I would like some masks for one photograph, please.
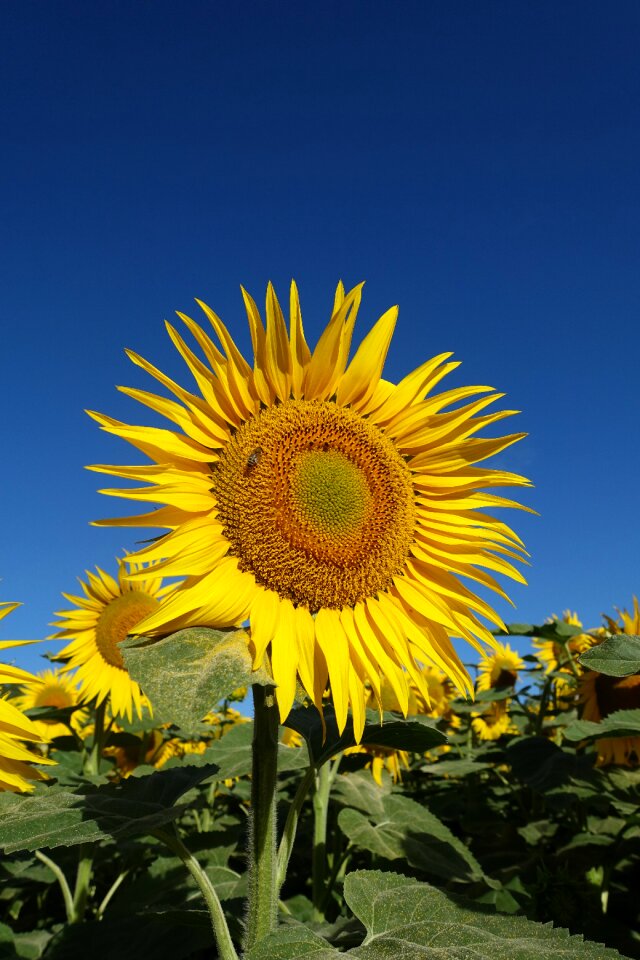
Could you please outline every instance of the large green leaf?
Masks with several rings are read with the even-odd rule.
[[[338,817],[339,827],[354,845],[389,860],[406,860],[409,865],[430,875],[446,879],[475,880],[483,878],[482,869],[468,848],[434,815],[422,805],[399,794],[384,795],[381,801],[381,813],[377,811],[366,814],[354,809],[342,809]]]
[[[628,710],[620,710],[612,713],[599,722],[583,720],[575,720],[564,729],[564,736],[571,741],[579,741],[592,739],[640,736],[640,709],[632,709]]]
[[[385,713],[381,724],[378,712],[368,710],[361,744],[422,753],[429,749],[447,742],[447,736],[436,728],[434,720],[424,717],[411,717],[405,720],[392,713]],[[339,733],[333,708],[328,704],[324,709],[324,730],[318,710],[313,706],[295,708],[285,720],[285,725],[299,732],[307,741],[316,766],[320,766],[335,755],[356,744],[350,718],[343,733]]]
[[[344,956],[362,960],[510,960],[620,960],[618,952],[546,924],[536,923],[520,916],[501,915],[407,877],[375,871],[357,871],[347,876],[344,888],[346,902],[367,930],[363,945],[341,953],[302,925],[285,926],[264,939],[246,955],[245,960],[336,960]]]
[[[580,662],[590,669],[609,676],[623,677],[635,674],[640,672],[640,636],[621,634],[616,634],[606,639],[599,644],[584,652],[579,658]]]
[[[83,793],[72,794],[65,791],[44,790],[33,796],[21,796],[9,793],[0,793],[0,847],[7,853],[20,850],[30,850],[87,843],[109,838],[118,840],[128,837],[147,834],[174,819],[185,809],[185,805],[176,806],[176,801],[199,782],[216,772],[216,766],[200,767],[183,765],[179,768],[156,772],[149,777],[129,778],[120,784],[88,789]]]
[[[273,683],[264,670],[253,671],[247,635],[244,631],[224,631],[198,627],[183,630],[159,640],[151,640],[144,638],[128,638],[120,647],[130,674],[139,683],[153,704],[154,718],[160,722],[174,723],[185,730],[196,729],[205,715],[236,688],[255,683],[266,685]]]
[[[190,763],[196,765],[213,763],[217,766],[216,779],[220,781],[245,776],[251,773],[252,765],[252,752],[253,722],[247,722],[234,726],[222,737],[212,743],[202,755],[190,755]],[[299,747],[290,747],[280,743],[278,750],[278,772],[306,769],[309,763],[307,750]],[[179,768],[184,764],[180,758],[175,758],[167,763],[165,768]]]
[[[584,777],[589,775],[591,766],[588,758],[579,757],[560,748],[553,742],[542,737],[533,737],[516,738],[506,749],[506,760],[510,764],[515,777],[537,791],[544,792],[568,783],[574,777]]]

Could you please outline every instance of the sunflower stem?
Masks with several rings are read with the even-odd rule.
[[[273,687],[253,684],[254,714],[254,728],[252,752],[252,776],[251,793],[249,890],[248,913],[245,948],[249,949],[276,927],[278,897],[276,839],[276,792],[277,770],[278,732],[279,722]]]
[[[70,922],[80,922],[84,917],[86,910],[90,889],[90,884],[92,875],[93,857],[89,852],[91,846],[81,843],[79,851],[79,859],[73,898],[73,918]]]
[[[184,864],[198,886],[205,900],[209,911],[218,953],[220,960],[238,960],[238,956],[232,941],[226,919],[218,896],[205,870],[184,844],[176,832],[172,835],[162,830],[155,830],[154,835],[173,851]]]
[[[315,791],[313,799],[314,823],[312,865],[312,899],[314,910],[313,916],[315,921],[322,921],[324,917],[323,905],[326,876],[327,858],[326,843],[329,796],[333,779],[330,766],[327,762],[318,769],[315,779]]]
[[[57,863],[40,851],[36,849],[35,856],[50,869],[57,878],[63,897],[67,922],[72,923],[74,918],[74,908],[73,899],[68,882],[64,873]]]
[[[278,852],[277,886],[279,891],[286,878],[287,870],[295,839],[300,814],[305,800],[315,780],[315,768],[311,765],[299,784],[295,795],[288,812],[286,821]]]
[[[94,736],[91,751],[86,759],[84,767],[84,773],[88,775],[98,775],[100,771],[100,764],[102,753],[104,738],[104,722],[107,702],[105,698],[96,708],[94,718]]]

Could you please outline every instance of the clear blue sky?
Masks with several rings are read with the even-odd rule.
[[[389,305],[400,303],[400,318],[386,373],[395,380],[433,354],[452,349],[463,364],[450,383],[487,383],[509,394],[505,403],[524,412],[511,425],[531,435],[501,458],[504,467],[529,474],[537,486],[526,498],[542,516],[512,515],[532,554],[529,587],[511,590],[519,608],[506,618],[537,621],[566,607],[576,608],[589,626],[640,591],[638,388],[640,269],[640,5],[636,2],[484,0],[338,3],[84,2],[20,2],[2,4],[1,137],[2,194],[0,278],[2,430],[0,600],[22,600],[25,606],[3,623],[3,637],[44,638],[62,590],[73,591],[76,576],[96,564],[112,570],[115,555],[134,544],[138,531],[92,529],[89,519],[127,512],[126,504],[96,494],[103,479],[82,469],[88,462],[132,463],[129,445],[101,433],[82,411],[87,406],[132,422],[150,422],[143,408],[115,392],[116,383],[150,388],[148,379],[128,363],[122,349],[129,346],[187,382],[162,324],[177,308],[195,314],[194,296],[209,302],[248,347],[239,283],[260,299],[270,278],[284,297],[290,277],[298,279],[310,341],[326,322],[335,282],[367,280],[361,319],[372,323]],[[22,651],[17,661],[35,667],[34,655]]]

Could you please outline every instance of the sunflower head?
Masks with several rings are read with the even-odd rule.
[[[35,747],[49,738],[41,734],[36,724],[24,715],[17,705],[5,697],[0,699],[0,791],[29,792],[34,789],[33,781],[46,779],[46,775],[32,764],[51,764],[55,761],[36,754],[27,748],[25,742]],[[6,664],[0,664],[0,684],[9,684],[22,683],[28,686],[38,686],[37,678],[22,669]],[[0,607],[0,620],[18,607],[18,603],[1,602]],[[0,644],[0,649],[6,649],[21,645],[21,641],[5,641]]]
[[[49,669],[40,672],[32,683],[23,685],[20,695],[15,698],[14,703],[22,710],[46,707],[61,709],[75,707],[78,702],[78,692],[73,678],[68,677],[59,669],[53,670]],[[48,740],[68,735],[70,731],[66,723],[62,723],[53,718],[44,720],[34,720],[34,725],[41,735],[43,739]],[[71,725],[78,732],[82,726],[83,718],[80,711],[75,711],[71,716]]]
[[[131,720],[133,708],[140,717],[144,706],[148,705],[137,683],[129,676],[120,649],[120,644],[142,619],[158,609],[161,599],[173,587],[163,587],[161,578],[145,565],[134,563],[131,569],[135,579],[129,580],[124,562],[119,559],[117,580],[98,568],[95,574],[87,570],[87,581],[79,580],[83,595],[62,594],[75,608],[56,612],[59,619],[53,624],[60,629],[52,638],[72,640],[55,658],[66,661],[63,672],[76,671],[75,678],[79,685],[78,695],[81,702],[94,700],[99,704],[109,698],[113,717],[126,716]]]
[[[592,646],[596,641],[592,635],[587,633],[580,633],[566,639],[566,646],[552,639],[533,638],[533,645],[536,649],[538,658],[547,673],[554,672],[559,672],[573,673],[568,663],[567,656],[571,658],[575,668],[580,672],[582,668],[577,656]],[[577,614],[568,610],[564,610],[561,620],[555,614],[546,621],[551,624],[559,621],[575,627],[582,627],[583,625]],[[559,681],[556,693],[566,695],[567,685]]]
[[[179,313],[197,351],[170,325],[169,332],[195,383],[184,388],[134,352],[128,355],[173,397],[122,387],[125,393],[169,419],[170,429],[129,425],[91,413],[104,430],[126,439],[152,461],[146,466],[92,468],[143,483],[132,489],[107,489],[104,493],[160,504],[158,511],[104,523],[161,527],[169,532],[127,559],[128,564],[154,561],[157,572],[186,578],[158,608],[127,630],[152,637],[196,625],[224,628],[249,620],[255,668],[269,652],[281,718],[289,713],[299,683],[320,710],[325,690],[330,687],[341,731],[351,707],[356,738],[362,735],[367,691],[371,688],[379,704],[384,680],[403,714],[410,708],[412,685],[428,700],[424,666],[440,669],[463,695],[473,686],[450,640],[461,636],[482,651],[481,641],[494,645],[493,637],[479,617],[504,626],[492,607],[460,582],[462,576],[505,596],[493,574],[500,573],[524,582],[511,560],[521,558],[523,544],[510,528],[483,509],[517,505],[482,488],[528,484],[523,477],[477,465],[519,439],[521,434],[486,439],[476,434],[515,411],[485,412],[502,395],[483,385],[435,393],[436,385],[457,366],[446,353],[425,362],[396,385],[381,378],[397,315],[395,307],[382,314],[349,361],[350,345],[361,298],[361,285],[348,292],[339,284],[329,322],[312,352],[305,339],[297,288],[291,284],[289,325],[270,284],[266,296],[266,326],[253,299],[243,291],[253,346],[253,363],[245,361],[221,319],[201,302],[208,329]],[[143,576],[133,571],[133,584]]]
[[[524,662],[516,652],[507,644],[497,643],[494,651],[483,658],[479,665],[479,674],[477,682],[477,689],[482,692],[491,689],[502,689],[514,687],[518,679],[519,673],[524,667]]]
[[[582,717],[587,720],[598,722],[619,710],[640,709],[640,674],[623,677],[613,677],[590,670],[586,670],[580,681],[579,694]],[[640,737],[621,737],[619,738],[602,738],[596,741],[597,765],[603,766],[610,764],[632,766],[640,764]],[[628,633],[633,635],[640,633],[640,611],[637,598],[634,597],[633,612],[629,613],[625,610],[619,612],[620,622],[605,616],[608,633]],[[594,638],[594,643],[601,643],[605,634]]]
[[[483,712],[472,713],[472,727],[480,741],[492,741],[497,740],[504,734],[518,732],[511,721],[508,711],[508,704],[504,701],[498,701],[491,704],[489,708]]]

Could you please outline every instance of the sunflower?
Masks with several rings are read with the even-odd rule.
[[[31,792],[35,786],[29,781],[46,779],[46,775],[31,764],[36,761],[40,764],[50,764],[55,761],[36,756],[28,750],[23,741],[38,745],[43,739],[34,723],[28,718],[13,704],[4,698],[0,698],[0,789],[15,792],[24,791]],[[36,678],[20,668],[0,663],[0,684],[37,683]],[[3,602],[0,605],[0,621],[20,604]],[[23,644],[19,641],[0,642],[0,651]]]
[[[512,723],[508,711],[508,704],[504,701],[492,702],[488,709],[481,713],[472,713],[472,728],[481,741],[491,741],[499,739],[504,734],[518,732]]]
[[[62,709],[73,707],[78,703],[78,692],[74,680],[64,675],[60,669],[42,671],[35,677],[35,681],[22,687],[21,693],[13,700],[18,709],[25,710],[44,707],[52,707]],[[50,740],[62,736],[66,736],[70,734],[69,726],[54,719],[48,720],[34,720],[33,723],[43,740]],[[70,720],[72,728],[79,732],[82,725],[81,711],[75,711],[71,716]]]
[[[640,674],[623,677],[608,676],[595,671],[587,670],[581,680],[579,693],[583,719],[599,722],[613,712],[624,709],[640,709]],[[622,765],[637,765],[640,761],[640,737],[622,737],[618,738],[603,738],[596,741],[597,765],[602,766],[611,764]],[[640,609],[637,597],[634,597],[633,612],[619,611],[620,622],[605,615],[607,631],[614,634],[624,633],[634,635],[640,635]],[[603,641],[604,635],[595,639],[596,644]]]
[[[434,387],[457,366],[446,352],[426,362],[395,385],[380,377],[398,314],[394,306],[377,321],[349,362],[351,338],[361,298],[362,284],[347,293],[339,283],[330,320],[312,353],[304,337],[297,287],[291,283],[289,330],[271,284],[266,293],[266,328],[253,299],[243,290],[254,351],[253,367],[243,358],[225,326],[210,308],[198,301],[219,343],[185,314],[178,314],[202,352],[199,357],[171,324],[167,330],[195,380],[198,393],[191,393],[134,352],[128,355],[177,399],[122,386],[122,392],[166,417],[177,429],[129,425],[98,413],[90,413],[105,431],[125,439],[154,462],[141,466],[93,466],[97,471],[141,482],[143,486],[102,490],[107,494],[160,504],[160,510],[101,522],[108,525],[161,527],[170,531],[126,560],[156,562],[160,573],[187,577],[168,600],[130,630],[153,638],[193,625],[230,627],[249,620],[254,664],[257,669],[269,650],[281,719],[286,717],[295,699],[297,679],[319,709],[329,684],[341,731],[351,707],[357,737],[362,734],[367,683],[378,691],[382,676],[392,685],[403,713],[408,709],[410,679],[428,697],[420,666],[427,663],[441,668],[463,695],[472,684],[450,640],[462,636],[482,652],[482,641],[493,646],[493,636],[477,615],[502,628],[501,617],[458,578],[465,577],[506,597],[493,572],[525,582],[508,558],[522,559],[523,543],[511,529],[482,510],[518,504],[480,488],[529,484],[522,476],[476,465],[522,438],[523,433],[487,440],[473,435],[516,411],[484,412],[503,395],[486,386],[462,387],[434,395]],[[133,571],[133,584],[145,574]]]
[[[519,671],[524,668],[524,662],[516,652],[507,644],[496,643],[495,650],[490,654],[484,656],[479,665],[479,675],[477,681],[477,691],[486,691],[492,689],[502,689],[513,687],[517,682]]]
[[[70,643],[56,656],[56,660],[65,660],[64,672],[76,670],[80,701],[95,700],[98,705],[109,698],[113,717],[126,715],[131,721],[133,706],[139,718],[144,705],[149,706],[138,685],[130,676],[125,666],[119,645],[138,622],[159,608],[160,601],[173,586],[162,587],[162,579],[143,564],[133,563],[133,569],[138,575],[133,583],[126,579],[127,571],[122,560],[118,560],[118,580],[98,568],[96,575],[87,570],[87,582],[79,581],[85,596],[62,595],[77,608],[58,612],[56,616],[62,618],[53,624],[61,629],[53,635],[53,639],[72,639]]]
[[[570,672],[566,662],[567,658],[564,646],[556,641],[549,639],[533,638],[533,645],[537,650],[538,658],[544,667],[546,673],[562,670],[566,672]],[[578,669],[580,669],[580,665],[576,658],[596,642],[594,637],[586,633],[581,633],[567,638],[566,649],[572,656]],[[576,613],[566,609],[562,616],[561,622],[576,627],[584,626]],[[546,621],[551,624],[560,620],[555,614]]]

